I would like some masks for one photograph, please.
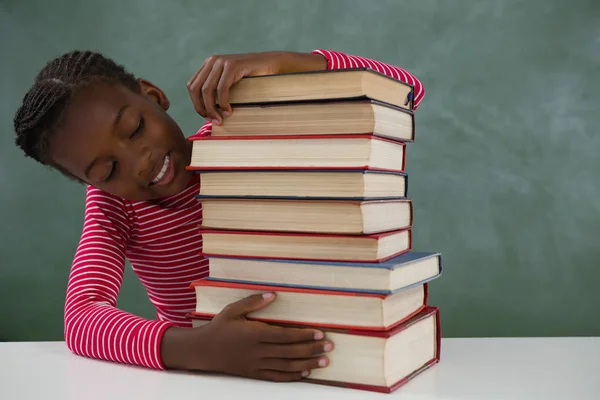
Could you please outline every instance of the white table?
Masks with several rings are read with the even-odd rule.
[[[506,399],[575,400],[600,399],[600,337],[592,338],[531,338],[447,339],[443,339],[441,362],[392,394],[382,394],[303,383],[275,383],[225,376],[158,371],[83,358],[70,353],[63,342],[26,342],[0,343],[0,398],[8,400],[26,399],[49,400],[110,400],[130,399],[153,400],[258,399],[262,400],[282,398],[286,400],[357,399],[395,398],[407,400],[451,399],[488,400]]]

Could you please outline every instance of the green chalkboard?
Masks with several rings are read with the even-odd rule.
[[[171,114],[190,135],[203,123],[188,98],[185,82],[210,54],[274,50],[308,51],[320,47],[373,58],[407,68],[422,80],[428,92],[417,114],[417,141],[408,147],[409,195],[415,203],[414,249],[443,252],[445,275],[431,285],[431,303],[441,306],[444,336],[509,336],[600,335],[599,304],[600,260],[600,156],[600,111],[600,3],[589,0],[501,1],[354,1],[273,0],[269,1],[149,1],[1,0],[0,5],[0,305],[0,340],[53,340],[62,339],[62,310],[68,273],[82,225],[85,188],[24,158],[13,143],[12,118],[35,73],[51,58],[78,47],[100,51],[163,88],[172,100]],[[124,309],[152,319],[154,313],[141,285],[128,268],[118,303]]]

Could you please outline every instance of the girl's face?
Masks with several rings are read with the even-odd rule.
[[[191,142],[185,138],[181,130],[166,112],[170,103],[162,91],[147,81],[139,80],[140,93],[136,93],[122,85],[103,83],[96,83],[80,90],[74,95],[66,109],[64,117],[50,143],[50,154],[55,163],[83,181],[113,195],[134,201],[155,199],[176,194],[185,189],[193,173],[185,169],[191,158]]]

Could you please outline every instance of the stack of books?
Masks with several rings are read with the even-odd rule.
[[[200,191],[197,196],[203,207],[203,254],[209,259],[209,278],[191,283],[197,298],[196,310],[191,315],[195,327],[206,323],[227,305],[253,294],[273,291],[277,300],[265,308],[249,314],[246,318],[284,326],[302,326],[322,329],[334,344],[328,367],[311,371],[306,381],[390,393],[440,360],[440,332],[439,309],[428,304],[428,283],[442,274],[442,261],[439,252],[412,252],[413,205],[407,194],[406,144],[414,141],[413,86],[368,69],[349,69],[243,78],[231,89],[230,96],[233,112],[220,126],[213,126],[211,136],[192,135],[193,147],[190,168],[200,175]]]

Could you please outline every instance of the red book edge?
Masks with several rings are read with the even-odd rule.
[[[308,322],[301,322],[290,320],[280,320],[265,318],[260,318],[247,316],[246,319],[251,320],[279,324],[301,326],[301,327],[312,326],[322,327],[328,329],[340,329],[347,333],[358,332],[373,332],[372,336],[380,337],[386,337],[385,331],[390,331],[408,321],[420,313],[427,308],[429,296],[429,290],[428,283],[424,283],[424,293],[422,305],[413,312],[388,326],[360,326],[322,323]],[[366,297],[373,297],[384,298],[389,295],[367,293],[349,292],[336,292],[314,289],[267,286],[263,285],[245,284],[226,282],[219,282],[203,280],[198,280],[191,283],[190,287],[201,286],[210,286],[236,288],[245,289],[249,287],[256,290],[275,291],[281,291],[330,295],[336,294],[345,296]],[[204,313],[194,311],[187,314],[189,318],[204,319],[204,320],[213,318],[216,314]],[[209,282],[218,283],[217,286]]]
[[[407,383],[421,373],[439,362],[441,354],[441,328],[440,311],[438,307],[428,306],[403,323],[391,329],[384,332],[374,332],[362,330],[349,330],[331,327],[323,327],[325,332],[338,332],[357,335],[383,337],[390,337],[404,330],[408,327],[432,315],[436,315],[436,349],[434,357],[412,373],[396,382],[390,386],[378,386],[339,381],[331,381],[308,378],[303,378],[305,382],[309,383],[340,387],[351,389],[361,390],[384,393],[391,393]],[[196,315],[190,313],[186,316],[192,319],[207,320],[211,320],[211,317]],[[281,324],[277,323],[277,325],[294,327],[298,325]]]

